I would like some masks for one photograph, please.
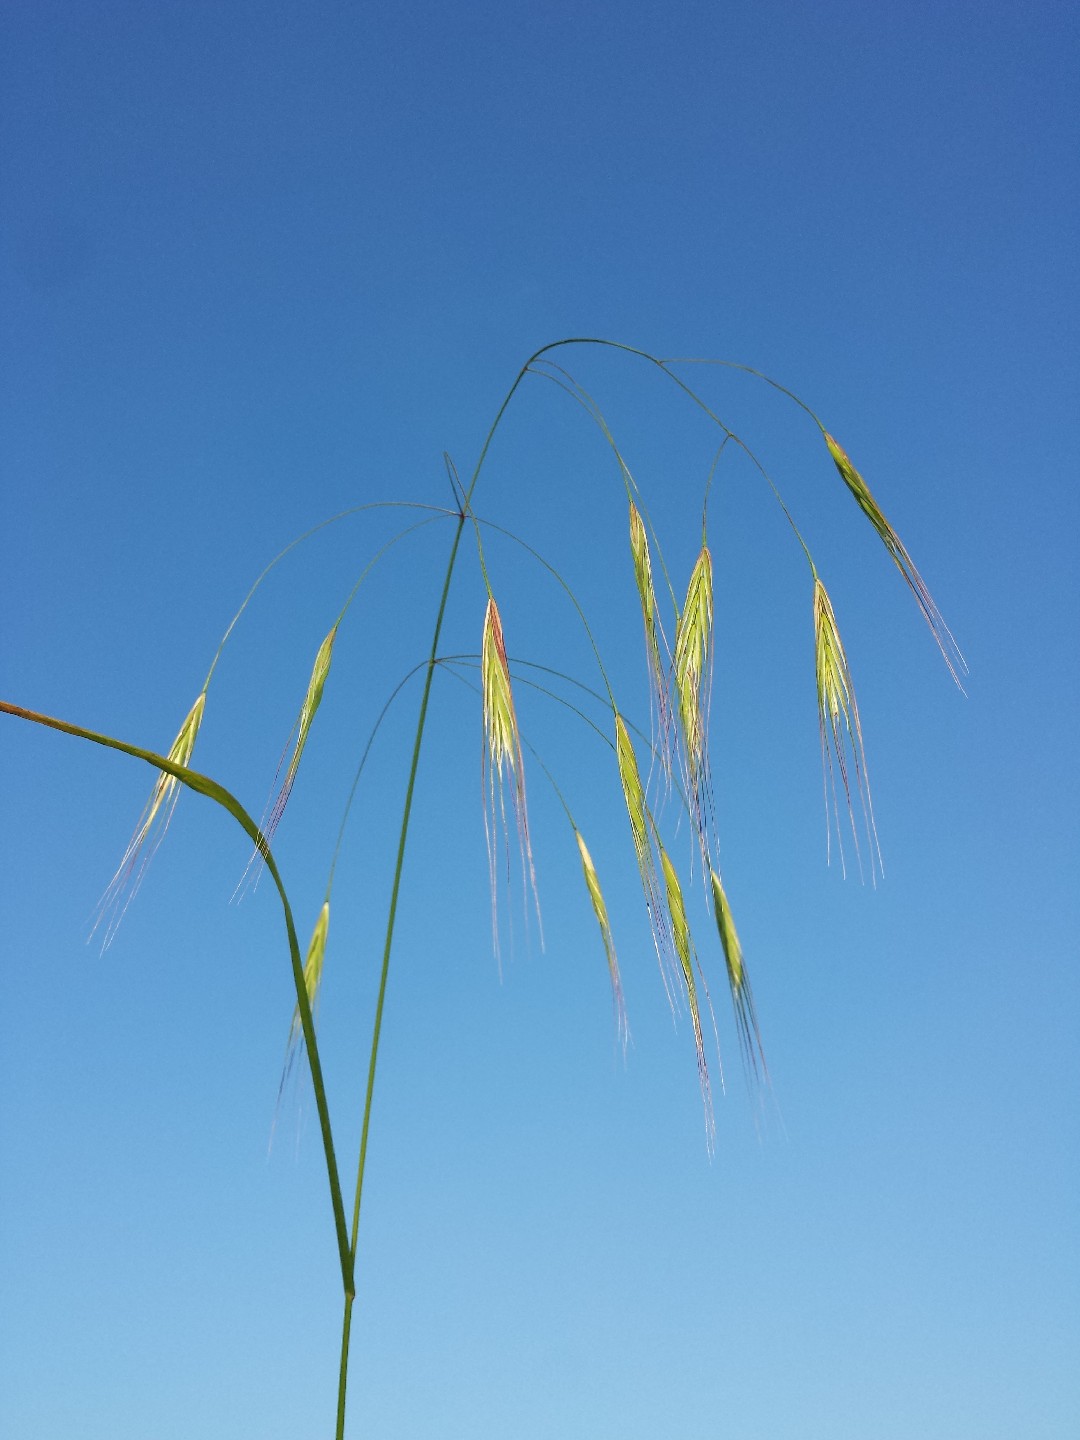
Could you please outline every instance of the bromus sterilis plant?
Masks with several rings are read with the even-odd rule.
[[[722,871],[709,749],[711,697],[717,654],[713,554],[709,544],[707,501],[716,469],[725,453],[742,452],[775,497],[808,565],[815,687],[820,726],[828,837],[842,838],[841,809],[845,809],[858,856],[860,811],[872,877],[881,866],[853,676],[831,600],[794,516],[756,455],[686,380],[694,365],[726,365],[771,385],[801,408],[817,428],[823,448],[911,590],[957,684],[965,662],[908,553],[848,456],[805,403],[759,371],[734,363],[660,359],[633,347],[599,339],[568,339],[543,347],[522,366],[497,412],[466,484],[447,461],[453,508],[398,501],[356,507],[349,515],[386,507],[409,516],[405,527],[372,555],[321,641],[260,822],[225,786],[193,767],[200,728],[212,711],[213,676],[239,619],[274,566],[313,531],[293,542],[259,575],[227,629],[202,687],[170,748],[163,753],[1,700],[4,713],[140,759],[156,770],[152,793],[104,899],[98,923],[108,945],[186,788],[214,802],[241,828],[253,848],[250,884],[264,868],[280,900],[295,997],[281,1083],[301,1058],[311,1076],[340,1271],[342,1316],[335,1438],[344,1437],[359,1230],[382,1027],[420,762],[436,674],[454,674],[478,694],[482,822],[488,845],[494,950],[499,953],[498,893],[517,870],[539,931],[541,911],[527,801],[526,770],[553,786],[576,849],[611,986],[617,1036],[624,1049],[630,1032],[612,920],[600,873],[565,795],[541,758],[535,736],[523,733],[516,699],[525,687],[538,688],[578,715],[608,777],[612,800],[625,806],[629,840],[666,996],[673,1015],[687,1017],[701,1092],[706,1146],[715,1146],[713,1062],[722,1085],[717,1023],[707,977],[712,952],[726,977],[745,1071],[752,1080],[768,1076],[744,953]],[[554,385],[596,425],[613,458],[618,513],[628,518],[625,594],[628,614],[643,642],[649,713],[636,725],[569,579],[554,563],[475,508],[489,448],[519,390],[530,379]],[[361,753],[310,939],[302,945],[291,898],[271,848],[324,705],[332,702],[334,646],[364,579],[392,548],[420,528],[438,522],[453,532],[427,647],[392,694]],[[332,891],[349,812],[376,732],[390,705],[413,677],[421,684],[397,832],[388,831],[393,858],[357,1151],[348,1190],[339,1161],[315,1022],[324,967],[332,955]],[[719,445],[705,485],[696,557],[683,584],[675,585],[650,508],[598,404],[560,361],[574,347],[602,347],[652,368],[659,382],[674,385],[716,430]],[[591,676],[579,678],[516,656],[507,639],[514,621],[500,609],[485,556],[484,537],[497,533],[524,548],[568,597],[596,666]],[[444,648],[443,633],[451,590],[473,539],[484,601],[476,616],[477,651]],[[714,925],[698,927],[687,897],[701,890]]]

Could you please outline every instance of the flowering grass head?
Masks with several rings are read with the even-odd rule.
[[[620,780],[629,817],[636,862],[649,915],[655,949],[670,1004],[674,1009],[676,991],[672,987],[671,937],[652,842],[653,822],[632,741],[623,716],[615,714],[616,751]]]
[[[314,1017],[317,1008],[326,951],[330,913],[330,905],[327,899],[321,908],[308,947],[303,972],[304,983],[309,1006]],[[286,1057],[286,1074],[298,1052],[302,1052],[304,1041],[299,1004],[296,1005],[291,1022]]]
[[[691,575],[685,603],[677,625],[674,661],[674,684],[684,749],[688,798],[704,853],[709,797],[708,734],[714,646],[713,576],[711,555],[707,545],[703,545]]]
[[[170,823],[180,792],[180,780],[162,770],[158,775],[141,817],[117,869],[102,898],[92,934],[104,925],[104,947],[110,945],[126,909],[137,892],[144,874]],[[167,758],[175,764],[188,767],[204,714],[206,695],[205,688],[197,697],[167,753]]]
[[[837,786],[839,779],[861,868],[861,860],[852,794],[853,788],[860,800],[869,845],[872,880],[881,862],[871,800],[861,725],[851,672],[830,599],[822,582],[815,573],[813,607],[815,642],[815,675],[827,810],[832,816],[828,829],[829,841],[835,828],[843,866],[843,852]]]
[[[643,620],[651,698],[658,735],[658,751],[666,775],[670,778],[670,748],[671,710],[664,664],[661,651],[662,629],[660,623],[652,570],[651,554],[645,524],[637,507],[632,500],[629,507],[630,541],[636,586]]]
[[[706,1057],[695,973],[697,957],[687,917],[682,889],[673,864],[663,846],[658,846],[664,879],[667,909],[673,946],[679,965],[682,982],[691,1017],[699,1078],[705,1114],[707,1138],[711,1150],[715,1135],[715,1125],[711,1093],[711,1086]]]
[[[528,821],[523,754],[513,697],[509,667],[501,618],[494,598],[489,596],[484,622],[481,657],[483,724],[482,777],[485,802],[485,825],[488,845],[494,943],[498,953],[496,831],[502,831],[507,858],[509,853],[504,786],[508,783],[523,869],[527,874],[539,915],[539,907]]]
[[[961,675],[967,672],[967,664],[954,638],[902,540],[886,518],[863,478],[839,443],[827,432],[822,432],[837,470],[861,509],[879,536],[913,593],[955,682],[962,689]]]
[[[299,714],[294,725],[295,741],[284,779],[276,796],[263,829],[269,842],[281,820],[292,791],[315,716],[320,706],[332,662],[333,648],[339,626],[336,622],[319,647]]]
[[[749,1070],[754,1074],[767,1075],[763,1048],[741,946],[726,893],[720,878],[715,870],[710,870],[710,885],[714,915],[725,961],[728,980],[742,1051]]]
[[[629,1030],[620,974],[607,907],[592,857],[580,832],[575,829],[574,833],[582,864],[586,885],[593,911],[599,926],[608,966],[616,1017],[617,1031],[624,1050],[629,1040]]]

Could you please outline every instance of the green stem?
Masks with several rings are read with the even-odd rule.
[[[370,1054],[350,1239],[350,1257],[355,1265],[359,1222],[375,1080],[382,1022],[406,844],[431,689],[437,662],[437,651],[466,514],[461,513],[448,561],[428,659],[404,803],[387,923]],[[343,1440],[347,1383],[349,1336],[351,1325],[352,1297],[347,1290],[343,1326],[337,1416],[336,1440]]]
[[[339,1370],[339,1385],[335,1435],[340,1440],[344,1433],[348,1359],[351,1331],[351,1324],[354,1296],[347,1293],[345,1297],[342,1332],[341,1352]]]
[[[349,1251],[353,1265],[355,1260],[372,1105],[382,1020],[407,836],[431,689],[437,661],[437,651],[451,583],[464,526],[469,516],[470,501],[493,438],[513,397],[533,362],[554,346],[544,346],[523,365],[505,397],[486,436],[464,497],[448,562],[429,655],[408,778],[389,909],[370,1053]],[[343,1324],[336,1431],[336,1440],[343,1440],[347,1386],[348,1354],[352,1307],[351,1291],[346,1286],[346,1301]],[[578,343],[566,341],[557,344]]]

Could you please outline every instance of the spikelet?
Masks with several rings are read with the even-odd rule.
[[[308,948],[303,972],[308,1001],[314,1017],[317,1007],[328,934],[330,906],[328,900],[323,904],[316,922]],[[304,1039],[300,1011],[298,1003],[292,1017],[287,1049],[286,1074],[297,1053],[304,1049]]]
[[[636,586],[642,613],[645,636],[647,663],[650,678],[651,700],[657,732],[659,754],[666,778],[670,781],[671,716],[669,699],[660,645],[661,632],[652,571],[650,550],[645,525],[635,504],[631,500],[629,509],[630,539]]]
[[[338,627],[337,621],[319,647],[301,709],[290,733],[290,740],[296,736],[284,779],[265,811],[260,827],[267,844],[271,843],[283,816],[294,786],[301,759],[308,740],[313,721],[321,703],[332,660],[333,647]],[[249,880],[256,887],[264,862],[262,849],[255,848],[234,894],[235,899],[243,892]],[[279,776],[284,757],[284,753],[277,769]]]
[[[492,900],[493,941],[498,956],[496,831],[501,830],[508,854],[508,834],[503,786],[508,774],[523,871],[527,873],[540,921],[539,905],[528,823],[523,755],[513,699],[508,661],[500,615],[494,597],[489,597],[484,623],[481,658],[483,706],[482,784],[485,802],[485,830],[487,839]]]
[[[293,788],[302,756],[308,740],[313,721],[321,703],[332,661],[333,647],[338,627],[336,622],[319,647],[301,709],[293,728],[296,738],[285,776],[262,827],[266,840],[270,841],[282,818]]]
[[[649,914],[655,948],[669,1002],[674,1010],[676,993],[672,985],[673,967],[671,955],[671,939],[652,845],[649,809],[633,745],[626,725],[621,716],[615,714],[616,750],[620,779],[629,816],[636,861]]]
[[[829,433],[822,431],[830,454],[841,477],[884,544],[914,595],[955,683],[963,690],[960,674],[968,672],[966,661],[904,544],[884,515],[860,473],[856,470],[845,451]]]
[[[685,754],[687,792],[704,859],[707,854],[706,821],[710,805],[709,791],[708,732],[713,656],[713,629],[714,621],[711,554],[704,544],[691,574],[685,604],[677,625],[674,662],[675,689]]]
[[[180,781],[170,774],[159,772],[147,804],[119,865],[102,898],[91,934],[104,925],[103,949],[110,944],[128,906],[137,892],[147,868],[168,827],[180,793]],[[193,704],[167,754],[169,760],[180,766],[188,767],[203,717],[207,693],[204,689]]]
[[[313,1020],[317,1011],[328,933],[330,905],[327,899],[321,909],[310,940],[303,970],[304,983]],[[279,1110],[286,1085],[296,1059],[304,1050],[306,1046],[299,1005],[294,1007],[279,1086],[277,1108]],[[271,1132],[271,1146],[277,1123],[277,1110]]]
[[[755,1075],[760,1071],[764,1075],[767,1071],[752,995],[742,953],[742,949],[724,887],[716,871],[711,869],[710,877],[714,916],[725,960],[730,990],[744,1059]]]
[[[859,794],[869,844],[872,881],[881,859],[872,807],[860,720],[851,673],[831,603],[824,586],[815,573],[813,607],[815,639],[815,671],[826,802],[827,833],[830,845],[834,822],[843,867],[843,850],[836,779],[839,774],[861,871],[861,856],[852,798],[852,786]]]
[[[609,970],[618,1035],[625,1051],[629,1038],[628,1024],[617,958],[607,909],[593,860],[581,833],[575,829],[575,837],[579,851],[586,884],[593,910],[599,926]]]
[[[704,1107],[707,1138],[711,1150],[715,1132],[710,1080],[705,1055],[703,1035],[694,971],[696,955],[686,913],[682,890],[674,867],[665,849],[658,846],[665,884],[667,908],[670,919],[672,941],[679,964],[692,1021],[699,1079]]]

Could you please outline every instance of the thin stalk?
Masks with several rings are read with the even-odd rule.
[[[370,510],[387,508],[400,509],[419,509],[433,511],[439,514],[454,514],[441,507],[416,502],[389,501],[385,502],[371,502],[349,508],[320,522],[297,537],[286,546],[265,566],[249,589],[242,603],[230,622],[220,641],[210,666],[203,688],[208,688],[224,648],[237,624],[264,580],[275,567],[293,550],[315,534],[345,518]]]
[[[351,1323],[354,1294],[345,1293],[341,1353],[339,1372],[339,1385],[335,1434],[338,1440],[342,1440],[344,1431],[347,1379],[347,1370],[351,1330]]]
[[[516,392],[533,362],[551,349],[570,343],[608,343],[614,349],[627,350],[632,348],[607,342],[562,341],[541,348],[523,365],[506,395],[488,431],[464,496],[449,557],[428,660],[407,784],[389,909],[370,1053],[349,1251],[353,1266],[355,1261],[370,1122],[382,1021],[402,871],[414,792],[431,688],[438,659],[438,645],[462,533],[470,512],[471,499],[493,438]],[[344,1429],[352,1307],[355,1291],[346,1285],[339,1376],[336,1440],[344,1440]]]
[[[403,866],[415,785],[426,722],[430,693],[437,662],[437,652],[451,584],[466,515],[463,511],[459,516],[442,589],[427,666],[405,796],[387,923],[370,1054],[349,1249],[350,1259],[355,1266],[359,1223],[372,1105],[383,1014]],[[354,1292],[346,1288],[343,1320],[336,1432],[336,1440],[343,1440],[344,1429],[349,1343]]]

